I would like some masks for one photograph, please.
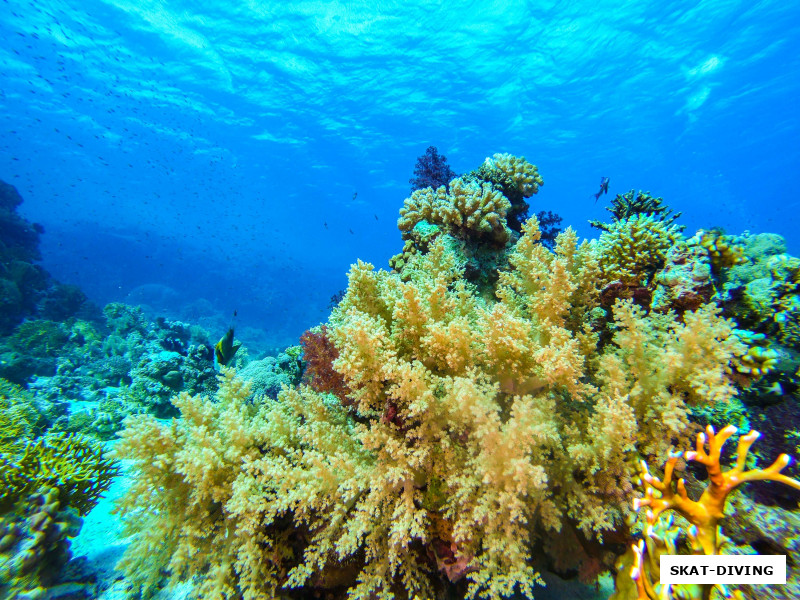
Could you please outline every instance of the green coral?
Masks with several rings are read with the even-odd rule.
[[[667,253],[671,246],[681,239],[679,228],[659,220],[651,215],[639,214],[632,217],[609,224],[596,243],[596,248],[606,283],[618,280],[627,285],[647,285],[657,270],[663,267]]]
[[[61,433],[56,435],[48,435],[27,443],[19,456],[0,455],[0,512],[6,512],[27,495],[48,486],[58,490],[60,503],[77,509],[83,515],[93,508],[119,471],[113,460],[104,457],[102,447],[98,444],[80,436]]]
[[[36,436],[46,424],[45,417],[36,405],[34,395],[26,389],[0,378],[0,454],[13,453],[21,449],[25,442]]]
[[[62,323],[45,320],[34,320],[21,323],[10,337],[9,343],[14,349],[24,354],[52,357],[57,356],[70,339],[70,333]]]
[[[615,222],[622,221],[637,215],[649,216],[658,221],[668,226],[673,224],[676,219],[680,217],[682,213],[675,213],[663,203],[663,198],[650,196],[648,192],[638,192],[632,190],[624,194],[616,196],[612,201],[612,208],[604,208],[611,213]],[[590,220],[590,225],[607,232],[611,226],[600,221]],[[677,226],[677,231],[682,231],[686,226]]]

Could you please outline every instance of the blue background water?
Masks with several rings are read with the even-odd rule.
[[[556,211],[583,236],[595,236],[585,220],[607,214],[591,197],[603,175],[611,177],[610,196],[635,188],[652,191],[683,213],[688,232],[710,226],[781,233],[795,255],[800,251],[800,6],[794,1],[488,2],[309,2],[102,0],[24,2],[5,0],[0,5],[0,178],[15,184],[25,199],[21,213],[45,226],[44,264],[60,280],[78,284],[98,302],[127,299],[224,326],[228,313],[238,308],[240,323],[267,331],[239,330],[246,343],[291,344],[305,328],[325,318],[330,295],[344,287],[347,268],[358,257],[382,266],[401,246],[396,221],[417,156],[435,144],[458,173],[473,169],[495,151],[523,155],[538,166],[545,182],[531,209]]]

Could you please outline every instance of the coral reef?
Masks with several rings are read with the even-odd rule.
[[[17,209],[23,201],[15,187],[0,180],[0,334],[6,335],[25,318],[40,317],[52,320],[61,320],[75,315],[86,305],[86,298],[77,287],[63,284],[56,281],[37,263],[40,259],[39,239],[44,230],[41,225],[28,222],[17,213]]]
[[[275,399],[283,387],[292,387],[300,383],[303,373],[300,348],[295,346],[289,348],[273,357],[269,356],[262,359],[249,362],[246,366],[238,371],[239,375],[249,382],[254,396],[265,396]]]
[[[574,559],[611,567],[615,556],[594,542],[625,533],[626,491],[632,489],[639,458],[658,456],[689,435],[688,407],[728,401],[736,392],[731,364],[747,350],[712,303],[682,316],[649,314],[628,301],[618,300],[612,307],[613,339],[600,348],[589,317],[600,301],[596,287],[602,268],[594,247],[569,229],[557,237],[554,253],[542,246],[536,218],[527,222],[508,257],[509,269],[498,274],[495,300],[484,299],[464,277],[463,264],[443,238],[434,242],[427,253],[412,256],[401,274],[379,271],[360,261],[351,268],[347,293],[334,311],[325,331],[339,355],[332,363],[349,390],[346,402],[306,387],[282,390],[277,399],[249,403],[250,390],[226,371],[216,401],[183,394],[173,400],[182,418],[163,425],[148,416],[129,421],[118,453],[135,459],[138,476],[122,508],[135,540],[122,565],[144,591],[152,590],[164,568],[175,578],[197,576],[201,595],[254,598],[283,586],[323,590],[346,585],[354,598],[411,594],[430,597],[443,582],[465,581],[469,597],[509,596],[515,589],[530,598],[540,578],[532,566],[535,542],[544,538],[555,553],[561,536],[588,549]]]
[[[681,531],[656,514],[673,508],[697,525],[696,549],[717,550],[722,544],[716,533],[727,493],[743,479],[789,480],[778,467],[744,470],[753,435],[739,437],[739,459],[731,471],[720,467],[720,448],[733,430],[706,434],[690,457],[707,467],[717,499],[693,499],[671,486],[675,447],[687,443],[705,421],[757,424],[747,402],[749,391],[786,373],[794,355],[771,340],[785,324],[767,322],[768,307],[790,305],[798,272],[791,258],[755,261],[739,238],[701,233],[686,241],[662,199],[632,192],[617,198],[599,240],[581,242],[570,227],[545,245],[539,218],[521,219],[542,181],[535,167],[523,159],[498,154],[470,173],[439,186],[415,190],[404,203],[399,222],[405,248],[386,272],[360,260],[350,268],[346,293],[337,300],[328,321],[302,335],[305,375],[298,385],[297,358],[253,361],[238,373],[224,368],[215,395],[181,392],[172,398],[176,418],[162,423],[151,413],[129,417],[116,453],[134,461],[134,483],[119,507],[133,541],[120,565],[144,597],[155,591],[165,575],[173,582],[192,578],[200,597],[253,599],[297,594],[358,599],[427,597],[534,597],[539,565],[590,579],[619,563],[617,598],[637,598],[652,575],[644,545],[629,546],[641,526],[628,500],[642,479],[651,491],[641,503],[655,507],[651,533],[678,549]],[[759,317],[736,295],[718,305],[740,268],[757,266],[771,294]],[[672,455],[662,479],[641,472],[641,461],[658,460]],[[770,452],[800,435],[788,426],[766,442]],[[685,478],[693,491],[701,486],[694,476]],[[732,320],[734,306],[748,318]],[[743,550],[753,538],[738,537]]]

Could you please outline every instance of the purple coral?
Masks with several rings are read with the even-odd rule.
[[[414,170],[414,177],[408,181],[411,185],[411,192],[428,187],[437,188],[441,186],[447,186],[451,180],[458,176],[450,167],[445,156],[440,154],[435,146],[429,146],[424,155],[418,157]]]

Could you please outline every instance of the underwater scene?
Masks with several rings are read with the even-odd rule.
[[[478,600],[800,600],[800,250],[800,4],[779,0],[463,1],[2,0],[0,7],[0,593],[0,600]],[[745,565],[715,578],[666,566],[709,563]]]

